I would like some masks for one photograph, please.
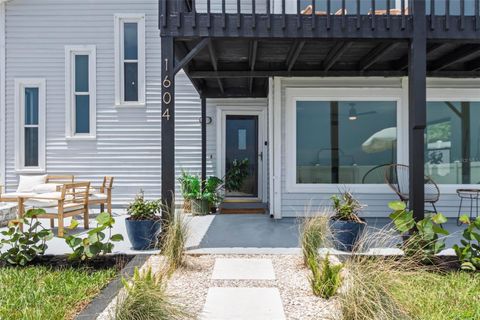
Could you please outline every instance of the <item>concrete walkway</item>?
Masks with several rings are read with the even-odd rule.
[[[274,280],[276,279],[273,266],[271,259],[242,258],[216,258],[212,276],[212,280],[225,280],[225,286],[219,287],[212,287],[208,289],[206,301],[201,317],[202,320],[222,320],[229,319],[233,320],[237,319],[262,320],[266,319],[275,320],[282,320],[286,318],[284,311],[279,289],[276,287],[229,287],[228,281],[235,281],[242,280],[257,281]]]

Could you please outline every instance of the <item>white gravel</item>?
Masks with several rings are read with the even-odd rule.
[[[308,280],[309,270],[303,266],[302,258],[298,255],[203,255],[199,256],[188,256],[186,266],[176,271],[169,282],[168,291],[174,298],[176,302],[184,305],[190,314],[199,317],[205,303],[208,288],[213,287],[277,287],[280,292],[287,319],[299,319],[303,320],[314,319],[335,319],[337,307],[335,299],[327,301],[312,294]],[[256,258],[271,259],[275,270],[276,280],[211,280],[215,258],[250,258]]]

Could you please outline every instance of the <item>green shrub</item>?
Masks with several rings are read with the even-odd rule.
[[[30,209],[25,214],[23,218],[11,221],[8,226],[7,230],[1,232],[5,239],[0,240],[0,250],[5,244],[9,248],[4,252],[0,252],[0,259],[10,265],[19,265],[24,266],[33,260],[39,255],[43,255],[47,248],[46,241],[53,239],[53,233],[49,230],[45,229],[38,220],[37,216],[45,214],[45,210],[41,209]],[[23,232],[21,226],[23,223]]]
[[[189,231],[187,223],[181,215],[176,215],[172,221],[165,225],[164,232],[165,230],[161,251],[168,260],[169,268],[171,272],[183,265],[184,259],[185,246],[188,236]]]
[[[407,237],[401,246],[407,256],[415,256],[421,261],[425,263],[431,262],[433,256],[445,248],[445,244],[444,240],[440,238],[440,235],[448,236],[449,232],[440,225],[447,222],[447,218],[440,213],[429,215],[419,221],[415,221],[413,217],[413,211],[407,211],[405,203],[399,201],[395,201],[388,204],[393,211],[389,217],[393,220],[395,229]]]
[[[162,273],[153,274],[151,268],[143,272],[139,272],[137,267],[134,272],[133,278],[130,283],[125,279],[122,280],[126,291],[125,294],[120,294],[116,305],[114,317],[115,320],[141,320],[145,319],[154,320],[167,320],[186,319],[191,317],[183,310],[183,306],[178,305],[171,302],[171,297],[166,292],[166,275]]]
[[[353,194],[347,190],[344,190],[340,196],[336,195],[332,195],[331,199],[333,203],[333,207],[335,214],[333,218],[337,220],[348,221],[352,221],[360,223],[365,223],[359,218],[358,214],[365,206],[353,196]]]
[[[145,200],[143,191],[141,191],[135,198],[133,202],[130,203],[127,208],[127,212],[133,220],[156,220],[159,218],[155,215],[161,211],[162,205],[160,200],[155,200],[149,201]]]
[[[301,226],[300,233],[301,231],[301,243],[304,261],[305,264],[307,264],[309,258],[318,259],[318,251],[322,246],[326,248],[326,243],[330,236],[329,219],[328,215],[319,215],[317,216],[305,218]]]
[[[475,271],[480,270],[480,217],[478,217],[472,222],[467,215],[462,215],[459,220],[468,227],[463,231],[463,238],[465,238],[461,240],[461,247],[456,243],[453,247],[459,260],[462,264],[461,265],[462,269],[471,271]]]
[[[103,212],[96,217],[97,227],[88,231],[87,236],[83,238],[72,235],[68,235],[65,239],[66,243],[73,251],[69,256],[69,260],[85,260],[90,259],[101,254],[107,254],[112,252],[114,247],[114,242],[122,241],[124,237],[120,234],[111,235],[114,222],[116,221],[112,218],[109,213]],[[72,219],[72,223],[69,227],[70,230],[74,230],[78,226],[78,222]]]
[[[318,259],[312,256],[309,257],[307,262],[312,274],[310,278],[310,282],[314,295],[319,296],[325,299],[329,299],[334,296],[337,292],[341,284],[341,271],[343,267],[342,265],[333,265],[330,261],[328,253],[327,255],[322,261],[322,265],[320,268],[319,264]]]

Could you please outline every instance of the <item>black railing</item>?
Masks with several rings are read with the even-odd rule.
[[[166,29],[168,21],[172,21],[168,27],[182,27],[182,16],[188,17],[190,27],[195,28],[200,19],[209,30],[214,24],[216,28],[220,26],[224,29],[228,27],[229,21],[235,21],[236,28],[240,28],[245,17],[248,17],[249,28],[255,29],[259,23],[269,31],[275,19],[275,26],[285,29],[288,21],[290,28],[292,20],[298,29],[304,28],[308,24],[308,29],[314,30],[318,25],[317,21],[323,21],[321,25],[329,29],[334,24],[340,24],[343,30],[347,24],[355,26],[357,30],[364,29],[366,22],[373,31],[380,25],[388,31],[394,24],[402,30],[407,29],[407,22],[411,16],[415,14],[413,7],[413,1],[425,1],[425,10],[429,25],[432,31],[440,26],[447,31],[454,27],[458,30],[468,29],[476,31],[480,28],[480,0],[159,0],[160,26]]]

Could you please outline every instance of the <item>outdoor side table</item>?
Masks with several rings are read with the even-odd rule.
[[[457,223],[457,225],[460,225],[460,217],[462,213],[462,208],[464,199],[466,200],[470,199],[470,211],[469,216],[471,221],[474,217],[473,216],[474,210],[475,212],[475,218],[478,217],[478,213],[479,209],[478,205],[480,194],[480,189],[457,189],[457,194],[460,198],[460,204],[458,212]]]

